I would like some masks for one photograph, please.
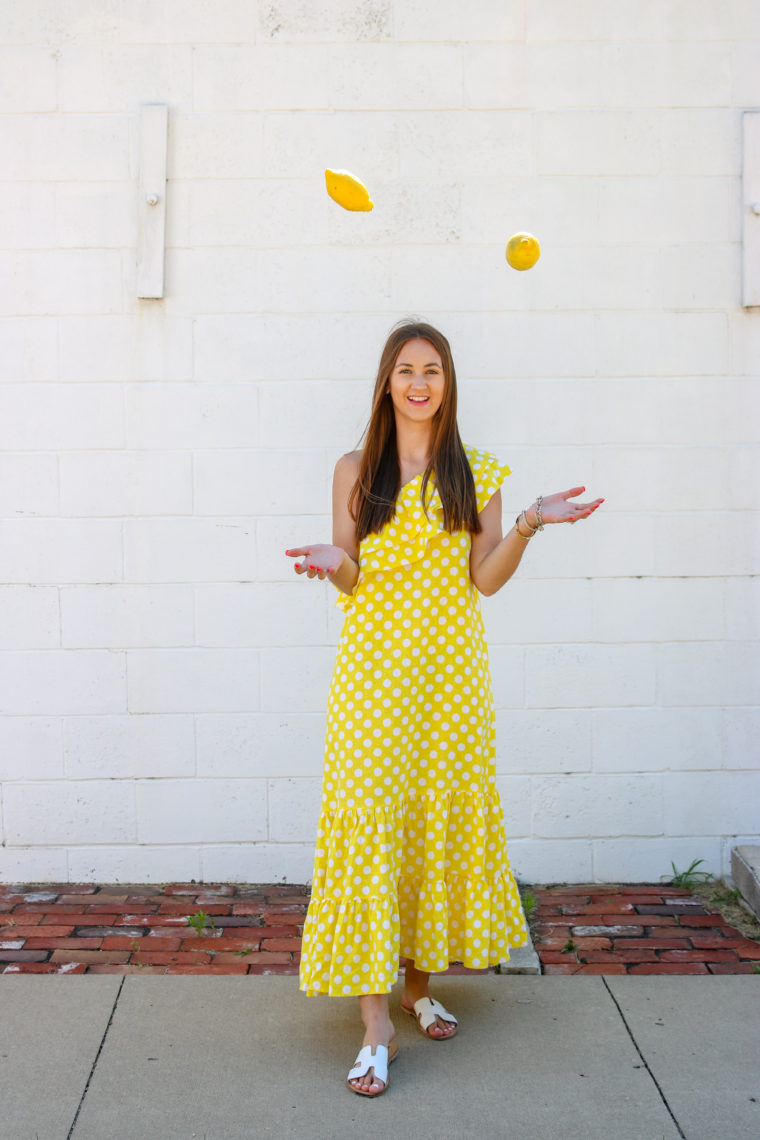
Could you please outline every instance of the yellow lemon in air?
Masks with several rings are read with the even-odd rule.
[[[517,270],[528,270],[536,263],[540,256],[540,246],[538,241],[531,233],[519,232],[510,237],[506,246],[506,259],[510,266]]]
[[[325,174],[327,192],[331,198],[344,208],[351,211],[367,211],[372,210],[374,204],[370,198],[366,186],[359,180],[347,171],[326,169]]]

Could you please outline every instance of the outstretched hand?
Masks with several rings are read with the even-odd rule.
[[[317,544],[298,548],[292,548],[285,551],[286,556],[293,557],[303,556],[304,560],[301,564],[294,563],[294,569],[298,575],[305,573],[309,578],[317,577],[321,580],[337,571],[341,564],[345,552],[341,547],[325,544]]]
[[[543,497],[541,505],[541,516],[544,524],[568,522],[573,523],[581,519],[589,517],[605,500],[597,499],[587,503],[575,503],[568,501],[586,491],[585,487],[581,486],[572,488],[568,491],[556,493]],[[535,503],[530,511],[535,515]],[[529,520],[530,525],[534,525],[534,521]]]

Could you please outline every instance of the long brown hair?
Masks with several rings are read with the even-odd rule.
[[[448,340],[439,330],[422,321],[402,321],[392,330],[382,351],[373,395],[371,415],[362,437],[365,441],[360,461],[358,478],[349,496],[349,510],[357,525],[356,544],[370,533],[379,533],[394,514],[401,478],[397,447],[395,413],[390,393],[385,392],[403,344],[418,337],[431,343],[441,357],[445,382],[442,403],[432,420],[432,441],[430,461],[423,475],[421,497],[427,515],[426,491],[430,477],[434,474],[444,512],[444,527],[451,533],[464,529],[476,534],[483,530],[478,515],[474,480],[457,427],[457,393],[455,368]]]

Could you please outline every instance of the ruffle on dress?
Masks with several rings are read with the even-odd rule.
[[[396,979],[398,955],[412,959],[420,970],[443,972],[453,960],[472,968],[486,968],[509,958],[509,947],[526,944],[527,934],[519,895],[507,857],[499,795],[478,788],[399,799],[391,806],[360,809],[324,806],[319,821],[312,900],[304,928],[301,988],[310,994],[388,993]]]
[[[421,497],[422,472],[402,487],[398,495],[395,514],[380,533],[370,533],[361,541],[359,549],[359,575],[351,595],[339,591],[334,605],[349,614],[360,599],[365,581],[371,575],[406,569],[424,558],[428,547],[445,527],[443,507],[434,474],[430,477],[426,491],[427,499],[427,514],[423,509]],[[464,449],[474,477],[478,513],[480,513],[511,471],[507,465],[500,463],[492,453],[465,444]]]

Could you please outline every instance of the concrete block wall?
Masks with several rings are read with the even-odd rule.
[[[514,868],[524,881],[651,880],[703,858],[703,869],[727,874],[731,846],[758,839],[758,422],[760,407],[760,312],[741,308],[741,112],[760,108],[760,20],[751,0],[320,0],[187,0],[157,4],[31,0],[0,15],[0,211],[7,222],[0,243],[0,872],[1,881],[308,881],[319,798],[325,704],[341,620],[330,584],[296,580],[284,548],[330,537],[330,483],[336,458],[359,444],[380,347],[392,322],[413,312],[437,322],[451,338],[459,375],[462,438],[494,451],[514,469],[503,491],[505,526],[534,495],[583,483],[607,502],[591,522],[538,535],[515,578],[484,604],[496,697],[499,777]],[[139,106],[149,101],[169,104],[165,298],[137,300],[135,259]],[[371,214],[347,215],[325,196],[324,166],[350,168],[367,182],[377,206]],[[527,275],[506,268],[504,242],[518,228],[538,234],[543,258]]]

